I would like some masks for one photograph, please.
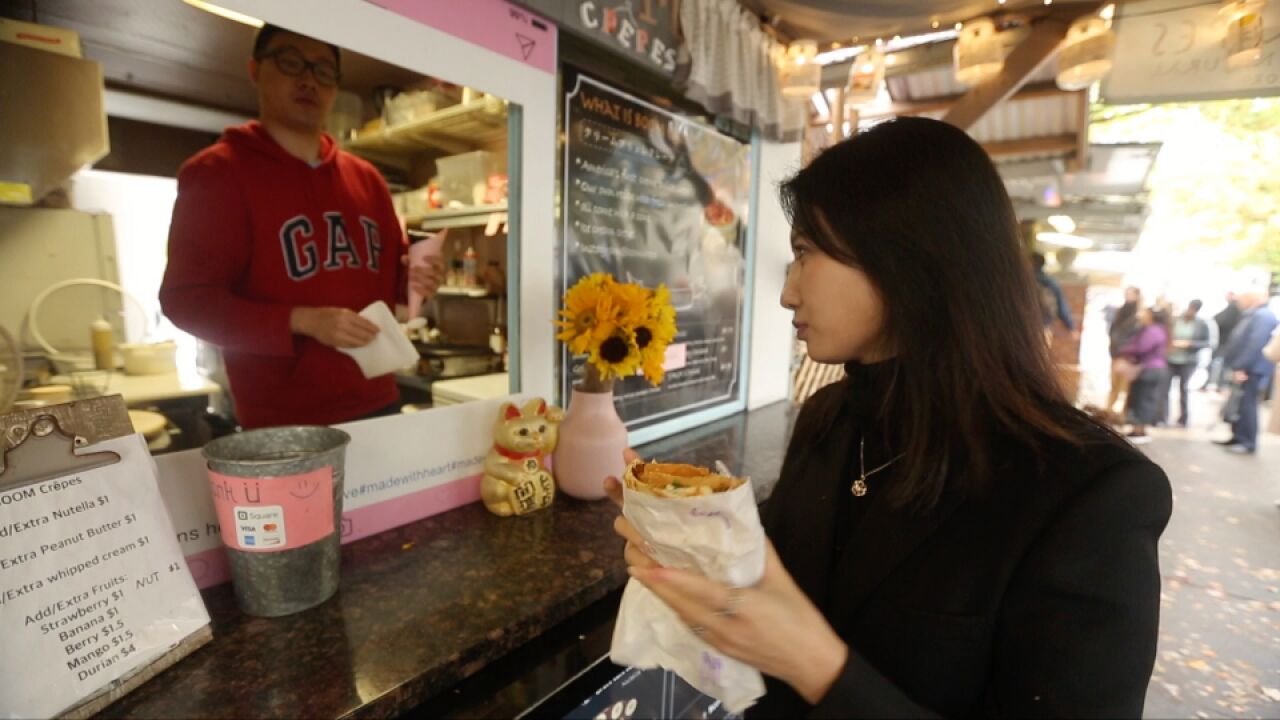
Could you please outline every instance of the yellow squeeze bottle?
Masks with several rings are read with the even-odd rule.
[[[100,317],[90,324],[91,336],[91,345],[96,368],[100,370],[109,370],[113,368],[114,362],[113,331],[111,326],[104,318]]]

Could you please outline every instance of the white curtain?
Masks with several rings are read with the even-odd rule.
[[[782,143],[801,139],[806,119],[805,100],[787,99],[780,94],[778,76],[773,59],[779,49],[777,42],[761,29],[759,19],[741,8],[736,0],[683,0],[680,5],[680,18],[688,55],[687,66],[678,74],[688,74],[686,94],[716,114],[726,115],[741,123],[759,128],[766,139]]]

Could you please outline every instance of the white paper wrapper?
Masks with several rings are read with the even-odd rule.
[[[740,588],[756,584],[764,574],[765,538],[750,481],[733,490],[706,496],[682,498],[660,498],[624,487],[624,516],[653,549],[653,558],[665,567],[692,571]],[[756,669],[718,652],[695,635],[663,601],[634,579],[625,587],[609,655],[615,664],[646,668],[662,667],[674,672],[698,690],[721,701],[731,712],[741,713],[765,693],[763,678]]]
[[[338,348],[339,351],[349,355],[355,360],[365,377],[370,379],[393,372],[416,362],[419,356],[413,345],[405,336],[390,309],[384,301],[376,301],[363,309],[359,314],[378,326],[379,332],[373,341],[364,346],[356,348]]]

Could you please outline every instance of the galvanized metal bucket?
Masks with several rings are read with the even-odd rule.
[[[336,592],[339,581],[340,547],[345,449],[351,437],[341,430],[319,426],[290,426],[249,431],[223,437],[208,443],[203,450],[207,465],[231,568],[237,604],[247,614],[266,617],[289,615],[322,603]],[[327,476],[326,467],[332,470],[333,532],[307,544],[278,550],[258,548],[254,551],[237,549],[237,545],[247,540],[251,545],[255,538],[227,526],[232,516],[223,514],[222,486],[238,485],[244,487],[249,480],[259,493],[279,493],[300,477]],[[289,519],[273,505],[266,510],[281,513],[281,532],[287,532]]]

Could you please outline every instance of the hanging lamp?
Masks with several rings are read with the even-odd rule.
[[[793,98],[807,98],[820,91],[821,68],[815,60],[819,48],[814,40],[796,40],[789,45],[780,65],[780,77],[781,93],[785,96]]]
[[[1108,21],[1101,16],[1092,15],[1077,19],[1070,27],[1059,50],[1056,83],[1062,90],[1073,91],[1086,89],[1107,75],[1112,68],[1116,39]]]
[[[1003,66],[1005,54],[994,22],[989,18],[980,18],[964,24],[956,41],[953,52],[955,75],[957,82],[968,87],[979,85],[998,74]]]
[[[1262,59],[1263,33],[1263,11],[1267,0],[1226,0],[1219,12],[1226,22],[1226,30],[1224,45],[1227,56],[1227,66],[1232,70],[1256,65]]]
[[[884,80],[886,60],[884,53],[877,47],[867,47],[851,64],[849,76],[845,91],[845,102],[849,105],[856,106],[872,102],[877,98],[881,85]]]

